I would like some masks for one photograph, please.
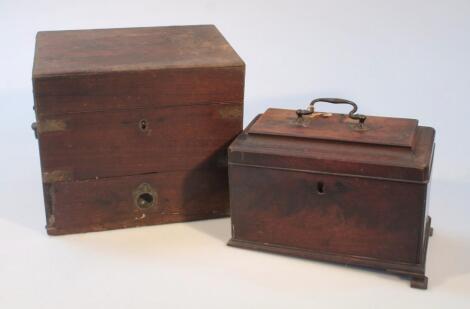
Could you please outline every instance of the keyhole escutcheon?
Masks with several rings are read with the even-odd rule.
[[[316,186],[317,192],[317,194],[321,195],[325,194],[325,186],[323,182],[322,181],[318,181],[320,182],[317,182],[317,188]]]
[[[147,120],[145,119],[143,119],[139,121],[139,128],[142,132],[146,132],[148,129],[149,125]]]

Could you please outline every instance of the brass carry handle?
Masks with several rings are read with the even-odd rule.
[[[342,99],[338,98],[317,98],[319,99],[315,99],[308,105],[310,106],[306,109],[298,109],[296,112],[298,118],[302,118],[302,116],[307,115],[314,113],[314,107],[315,103],[319,102],[323,102],[335,104],[348,104],[352,106],[354,108],[349,112],[349,116],[351,119],[358,120],[361,126],[364,123],[367,118],[365,115],[360,114],[356,114],[358,108],[357,104],[349,100]]]

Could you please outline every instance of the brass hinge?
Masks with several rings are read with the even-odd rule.
[[[32,122],[31,127],[35,133],[35,137],[38,138],[38,135],[42,133],[48,132],[52,132],[65,131],[66,129],[66,122],[63,120],[54,119],[52,120],[42,120],[39,122]]]
[[[73,176],[72,171],[62,170],[54,170],[52,171],[46,171],[42,173],[43,183],[52,183],[56,182],[69,181],[73,179]]]
[[[33,122],[31,125],[31,127],[34,132],[35,138],[38,139],[37,124],[37,122]]]
[[[222,119],[241,119],[243,115],[243,111],[242,106],[241,104],[232,104],[228,105],[229,104],[220,106],[219,111],[218,109],[219,114]]]

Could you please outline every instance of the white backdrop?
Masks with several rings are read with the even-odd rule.
[[[148,308],[166,307],[197,308],[286,308],[350,306],[365,307],[470,307],[470,209],[466,192],[470,184],[469,154],[470,84],[470,1],[171,1],[88,1],[20,1],[0,0],[0,169],[0,308]],[[428,260],[429,291],[410,290],[406,280],[376,272],[225,247],[230,236],[228,219],[177,224],[61,237],[48,237],[44,230],[44,217],[37,143],[29,126],[34,121],[31,78],[35,33],[42,30],[78,29],[194,24],[215,24],[246,62],[245,124],[268,107],[303,108],[312,98],[324,96],[343,97],[357,102],[362,114],[418,118],[421,124],[437,128],[437,145],[434,165],[431,208],[435,232],[430,244]],[[324,110],[345,111],[345,107],[321,106]]]

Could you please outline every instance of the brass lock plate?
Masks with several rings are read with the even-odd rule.
[[[139,208],[140,209],[145,210],[155,206],[158,204],[158,195],[156,191],[147,183],[141,183],[133,192],[133,199],[135,207]]]

